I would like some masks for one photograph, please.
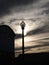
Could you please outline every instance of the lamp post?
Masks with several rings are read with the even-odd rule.
[[[23,20],[20,24],[22,31],[22,53],[24,57],[24,32],[25,24]]]

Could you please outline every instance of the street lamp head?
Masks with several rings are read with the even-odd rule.
[[[20,24],[20,25],[23,31],[24,27],[25,29],[25,24],[23,20]]]

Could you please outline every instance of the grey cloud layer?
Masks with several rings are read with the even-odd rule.
[[[10,10],[9,9],[14,7],[15,5],[17,9],[18,6],[22,6],[30,4],[36,2],[38,0],[0,0],[0,16],[7,14],[10,14]]]
[[[3,16],[4,14],[4,17],[0,18],[1,20],[0,21],[8,22],[6,21],[10,22],[6,24],[11,24],[12,25],[15,20],[17,23],[17,20],[15,19],[20,18],[21,20],[21,17],[25,18],[25,16],[28,20],[29,18],[32,23],[34,22],[37,27],[35,30],[32,30],[27,33],[27,35],[36,34],[40,33],[49,32],[49,24],[48,26],[49,22],[49,0],[3,0],[5,1],[1,0],[3,1],[0,0],[0,16]],[[7,17],[6,15],[7,13]],[[39,24],[37,24],[38,22]],[[32,24],[31,26],[33,26]],[[3,5],[2,6],[2,4],[3,4]],[[30,23],[30,22],[29,21],[29,23]],[[39,23],[39,22],[40,22],[41,23]],[[14,25],[13,24],[13,26],[14,26]]]

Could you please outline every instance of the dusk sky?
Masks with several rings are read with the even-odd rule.
[[[22,20],[24,21],[26,25],[25,28],[24,32],[26,36],[25,37],[25,47],[29,47],[29,49],[31,45],[32,46],[41,45],[41,47],[40,46],[36,48],[31,49],[33,50],[28,51],[28,52],[32,51],[30,52],[44,51],[46,50],[47,51],[49,50],[48,46],[49,46],[48,42],[49,44],[49,0],[0,0],[0,25],[3,24],[9,25],[11,27],[15,34],[22,34],[20,24]],[[15,41],[15,48],[19,47],[17,48],[19,48],[22,46],[21,39],[21,38],[17,39]],[[40,48],[44,48],[45,50],[44,50]],[[45,45],[47,47],[44,47],[44,45]],[[41,50],[37,50],[37,49],[41,49]],[[44,44],[48,44],[46,45]]]

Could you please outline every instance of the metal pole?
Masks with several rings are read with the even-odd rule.
[[[21,25],[22,33],[22,55],[23,65],[24,63],[24,32],[25,24],[23,20],[20,24]]]
[[[24,29],[22,29],[22,53],[24,57]]]

